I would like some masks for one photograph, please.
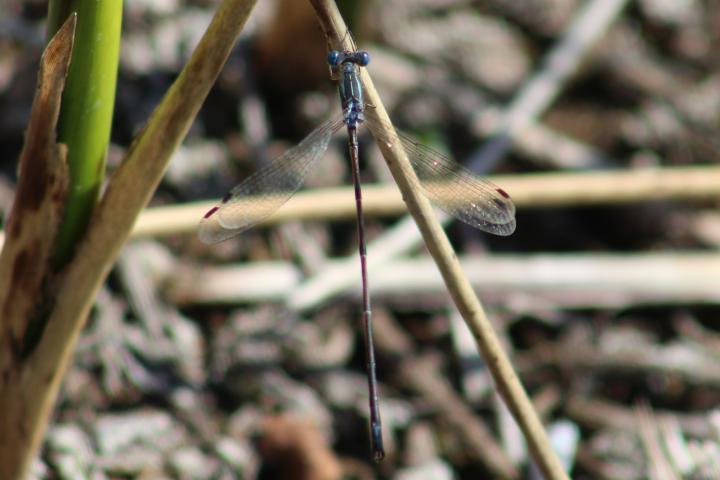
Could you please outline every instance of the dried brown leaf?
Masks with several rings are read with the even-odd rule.
[[[50,262],[55,235],[61,216],[67,184],[66,148],[56,142],[56,129],[62,95],[70,62],[76,25],[76,15],[72,14],[49,43],[42,57],[38,77],[38,85],[32,108],[24,145],[19,160],[19,179],[14,204],[9,216],[6,232],[6,238],[0,258],[0,317],[3,321],[2,335],[6,345],[11,345],[13,352],[17,354],[30,319],[38,307],[39,300],[43,298],[42,287],[48,282],[51,270]]]

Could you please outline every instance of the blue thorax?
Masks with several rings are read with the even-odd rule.
[[[341,52],[334,50],[328,54],[328,63],[334,72],[339,71],[340,75],[340,80],[338,86],[340,99],[344,114],[345,123],[348,127],[355,128],[364,121],[363,114],[364,106],[362,86],[359,77],[359,66],[366,66],[369,62],[369,54],[363,51],[353,52]]]

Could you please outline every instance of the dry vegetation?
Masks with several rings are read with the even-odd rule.
[[[210,249],[195,238],[193,230],[207,205],[254,169],[292,144],[339,108],[325,62],[326,43],[312,9],[302,0],[262,1],[155,196],[100,295],[82,337],[35,472],[36,478],[341,478],[536,478],[519,431],[501,400],[411,221],[401,219],[403,204],[369,135],[363,141],[370,270],[387,459],[377,468],[369,460],[353,197],[350,189],[328,190],[350,182],[344,146],[339,139],[307,182],[308,192],[291,201],[270,223]],[[480,297],[572,478],[643,479],[720,478],[720,239],[718,141],[720,107],[720,3],[707,0],[526,0],[378,0],[343,3],[357,43],[371,53],[370,73],[395,123],[500,184],[516,200],[518,227],[512,238],[494,238],[453,222],[447,229],[466,273]],[[114,167],[191,52],[214,12],[210,2],[126,0],[121,63],[110,163]],[[13,198],[16,162],[29,112],[44,35],[44,3],[7,0],[0,9],[0,209],[6,211]]]

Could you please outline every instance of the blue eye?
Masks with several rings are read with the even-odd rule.
[[[368,52],[364,51],[358,51],[355,55],[355,62],[360,66],[366,66],[369,64],[370,58]]]
[[[327,59],[328,63],[331,67],[335,67],[339,65],[342,56],[341,52],[337,51],[338,50],[333,50],[328,53]]]

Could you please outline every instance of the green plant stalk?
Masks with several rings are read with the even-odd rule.
[[[111,130],[118,65],[122,15],[122,0],[55,0],[49,5],[48,24],[48,37],[51,37],[71,12],[77,12],[78,18],[73,54],[62,102],[58,131],[58,142],[67,145],[70,177],[64,215],[56,243],[54,259],[55,267],[60,268],[72,257],[76,243],[83,234],[96,202],[104,176],[106,154]]]

